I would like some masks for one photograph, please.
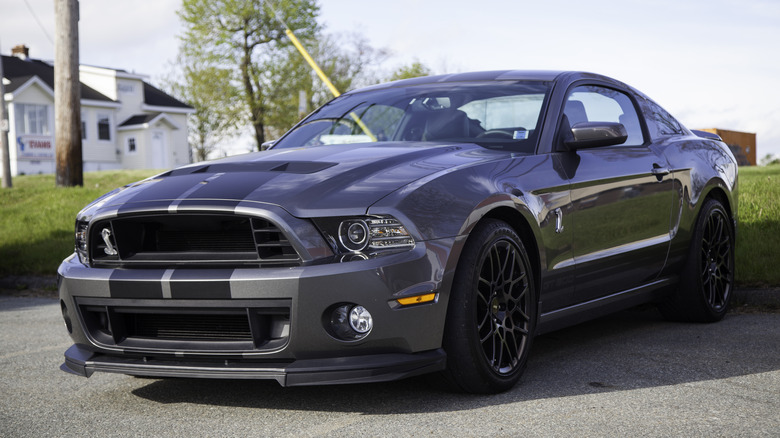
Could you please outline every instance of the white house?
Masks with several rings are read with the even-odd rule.
[[[191,107],[145,82],[146,77],[121,70],[80,65],[83,170],[87,171],[117,169],[166,169],[190,163],[190,150],[187,140],[187,115],[194,111]],[[55,173],[54,104],[54,70],[51,63],[29,58],[27,47],[15,46],[11,56],[2,56],[6,102],[8,106],[10,155],[12,175],[47,173]]]

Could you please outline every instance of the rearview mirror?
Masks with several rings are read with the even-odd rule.
[[[621,123],[605,122],[581,122],[574,125],[571,129],[572,135],[569,140],[565,141],[565,145],[573,150],[584,148],[589,148],[614,145],[622,144],[627,140],[628,136],[625,128]]]

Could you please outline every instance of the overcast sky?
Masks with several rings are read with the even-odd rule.
[[[321,22],[333,33],[359,32],[375,47],[389,49],[393,55],[387,62],[388,71],[417,59],[439,73],[502,69],[551,69],[592,71],[614,77],[640,89],[680,119],[688,128],[720,128],[757,133],[759,159],[768,153],[780,155],[780,66],[780,0],[771,0],[503,0],[492,1],[438,0],[415,1],[411,0],[321,0]],[[176,13],[181,0],[138,0],[130,1],[80,0],[80,63],[118,68],[148,75],[154,83],[168,70],[177,52],[180,26]],[[33,58],[54,59],[54,23],[53,0],[3,0],[0,9],[0,51],[7,55],[15,44],[26,43]]]

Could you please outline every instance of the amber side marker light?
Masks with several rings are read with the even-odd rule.
[[[434,301],[436,293],[429,293],[425,294],[416,296],[401,298],[395,300],[401,305],[408,305],[417,304]]]

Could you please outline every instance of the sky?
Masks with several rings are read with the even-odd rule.
[[[390,50],[391,56],[385,61],[388,72],[417,60],[439,73],[508,69],[581,70],[604,74],[632,85],[658,102],[690,129],[717,128],[757,133],[758,159],[768,154],[780,156],[780,88],[775,83],[780,77],[780,0],[492,0],[476,1],[452,0],[320,0],[320,21],[330,34],[360,33],[374,47]],[[138,0],[130,1],[80,0],[80,63],[121,69],[147,75],[154,84],[170,69],[178,50],[181,27],[177,14],[182,0]],[[8,56],[13,45],[26,44],[33,58],[50,60],[54,58],[54,0],[0,0],[0,52]]]

